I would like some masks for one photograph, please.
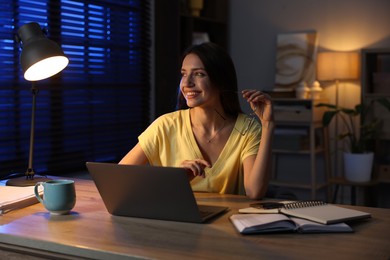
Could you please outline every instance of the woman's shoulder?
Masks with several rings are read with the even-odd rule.
[[[167,113],[160,116],[156,119],[163,120],[175,120],[179,118],[183,118],[187,113],[188,112],[186,108],[185,110],[179,110]]]
[[[236,127],[243,128],[251,127],[249,128],[252,130],[258,131],[261,129],[261,125],[257,117],[255,116],[251,116],[241,112],[241,113],[238,114],[236,122]]]
[[[183,122],[188,113],[188,112],[187,108],[186,110],[179,110],[172,112],[167,113],[160,116],[155,120],[155,123],[164,124],[173,124]]]
[[[240,123],[244,123],[248,121],[249,120],[255,119],[253,118],[255,117],[246,114],[242,112],[240,112],[237,117],[237,122]]]

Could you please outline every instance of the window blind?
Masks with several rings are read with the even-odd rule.
[[[27,168],[30,134],[31,112],[31,83],[24,80],[19,60],[20,47],[14,40],[14,35],[21,26],[29,22],[36,22],[47,31],[47,37],[59,43],[70,61],[69,65],[59,74],[51,78],[36,82],[39,91],[36,104],[35,141],[33,167],[37,174],[55,174],[85,170],[85,161],[103,161],[118,162],[137,141],[137,137],[148,124],[149,109],[150,73],[150,1],[135,0],[12,0],[0,6],[0,175],[4,176],[14,172],[25,172]]]

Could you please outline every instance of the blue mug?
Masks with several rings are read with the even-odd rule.
[[[44,206],[51,214],[58,215],[68,214],[74,207],[76,202],[76,198],[75,185],[73,180],[51,180],[49,181],[36,183],[34,189],[35,195],[39,202],[41,202]],[[43,197],[42,199],[39,193],[39,186],[43,186]]]

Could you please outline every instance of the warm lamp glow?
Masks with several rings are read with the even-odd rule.
[[[317,54],[317,80],[351,80],[358,79],[360,71],[359,66],[360,57],[358,52],[321,52]]]
[[[34,64],[25,71],[24,78],[27,80],[32,81],[36,81],[48,78],[60,72],[61,71],[68,65],[69,61],[65,56],[57,56],[53,57],[47,58],[38,62]]]
[[[24,25],[18,30],[17,39],[20,43],[22,48],[22,51],[20,59],[25,79],[31,81],[36,81],[48,78],[60,72],[68,65],[69,61],[59,45],[45,36],[38,23],[33,22]]]

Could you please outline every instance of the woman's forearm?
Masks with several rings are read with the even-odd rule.
[[[253,199],[259,199],[263,197],[266,193],[271,175],[272,159],[272,146],[274,127],[274,121],[268,121],[262,124],[262,135],[260,144],[258,152],[254,160],[253,166],[250,171],[249,175],[244,177],[244,183],[247,196]]]

